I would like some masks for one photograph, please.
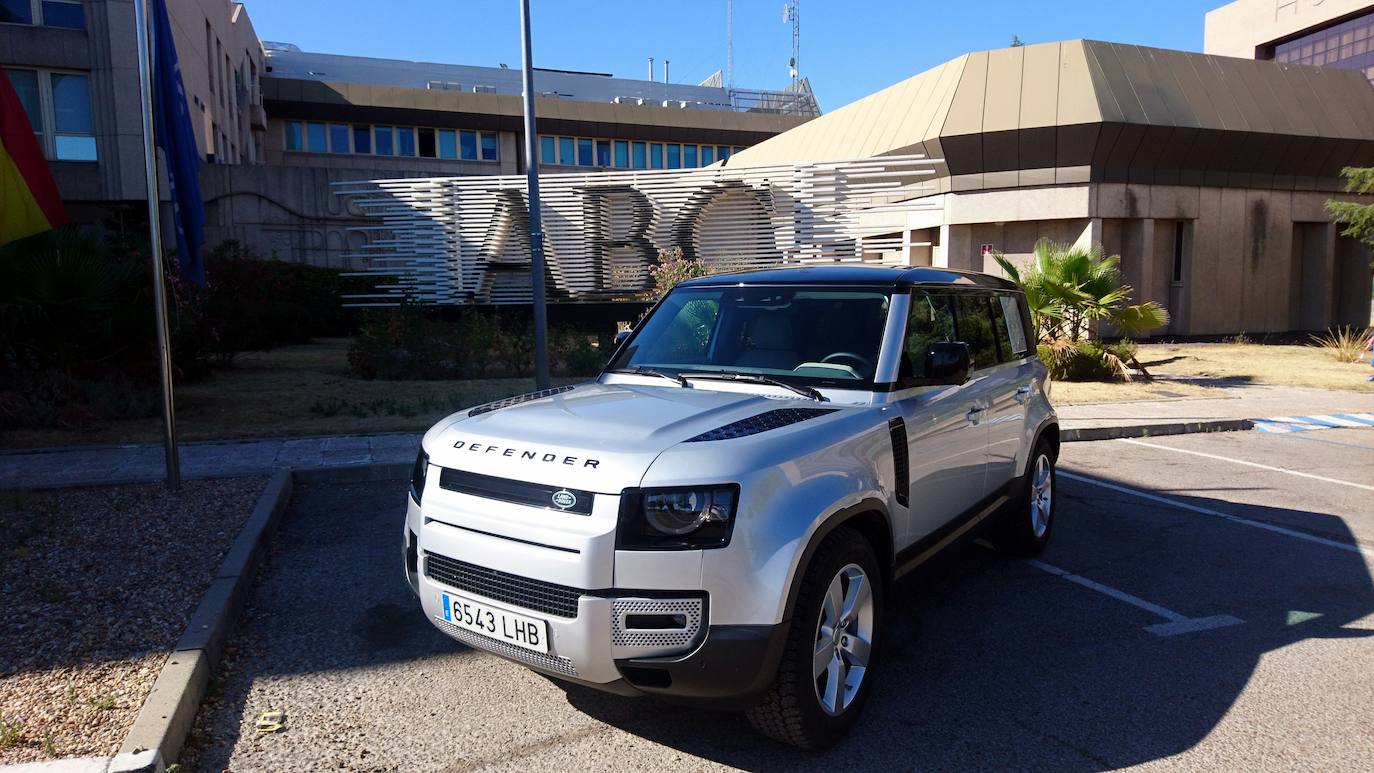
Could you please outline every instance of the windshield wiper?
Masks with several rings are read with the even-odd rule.
[[[708,372],[686,371],[679,375],[684,378],[697,378],[728,381],[740,381],[772,385],[782,387],[801,395],[819,401],[824,401],[824,396],[820,391],[813,388],[789,383],[781,380],[757,374],[706,371]]]
[[[633,369],[617,369],[610,372],[659,377],[673,381],[683,388],[689,387],[689,383],[683,376],[671,374],[660,370],[638,366]]]

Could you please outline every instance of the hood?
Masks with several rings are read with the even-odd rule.
[[[666,449],[702,433],[768,410],[812,405],[811,401],[693,388],[591,383],[557,394],[470,416],[465,410],[441,422],[428,432],[423,443],[434,464],[499,477],[552,484],[604,493],[617,493],[625,487],[637,485],[652,461]]]

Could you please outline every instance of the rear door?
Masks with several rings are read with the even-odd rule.
[[[900,400],[908,441],[910,480],[910,512],[903,545],[920,540],[972,507],[983,497],[985,482],[987,431],[980,418],[977,386],[971,381],[963,385],[911,389],[910,396]],[[931,343],[960,340],[956,331],[955,312],[957,293],[913,291],[904,345],[903,373],[899,374],[898,390],[925,377],[925,353]]]
[[[1021,450],[1029,440],[1027,408],[1033,387],[1035,353],[1030,348],[1023,311],[1024,297],[1018,293],[997,293],[989,298],[1000,363],[988,371],[990,402],[987,420],[989,435],[987,486],[990,493],[995,492],[1016,475],[1016,466]]]
[[[980,438],[985,461],[988,461],[988,450],[992,440],[992,405],[1001,388],[1000,359],[996,341],[996,332],[991,312],[991,293],[984,291],[962,291],[954,296],[958,339],[968,344],[972,353],[973,363],[969,382],[965,385],[966,401],[969,406],[969,421],[981,430]],[[989,483],[985,465],[985,474],[978,487],[975,503],[989,494],[993,487]]]

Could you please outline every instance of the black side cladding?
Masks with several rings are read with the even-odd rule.
[[[689,439],[685,442],[700,442],[722,440],[744,437],[793,424],[837,411],[835,408],[787,408],[770,411],[711,430]]]
[[[909,450],[905,425],[903,418],[894,416],[888,423],[892,446],[895,476],[894,485],[898,504],[904,507],[909,506],[910,479]]]
[[[574,386],[568,385],[524,394],[480,405],[469,410],[468,415],[470,417],[490,412],[522,403],[567,392],[573,390]]]

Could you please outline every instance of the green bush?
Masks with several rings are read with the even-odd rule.
[[[1099,339],[1082,340],[1077,342],[1070,342],[1064,339],[1057,339],[1053,342],[1040,344],[1037,348],[1038,356],[1050,371],[1051,378],[1068,381],[1120,381],[1129,379],[1128,363],[1134,362],[1138,346],[1132,341],[1107,342]]]
[[[365,379],[400,380],[421,380],[531,377],[534,372],[533,329],[531,323],[473,309],[464,310],[456,320],[442,320],[420,305],[407,303],[393,309],[373,310],[366,314],[350,347],[348,357],[353,374]],[[548,337],[551,374],[574,377],[595,375],[602,368],[609,353],[594,346],[589,334],[570,328],[551,328]]]

